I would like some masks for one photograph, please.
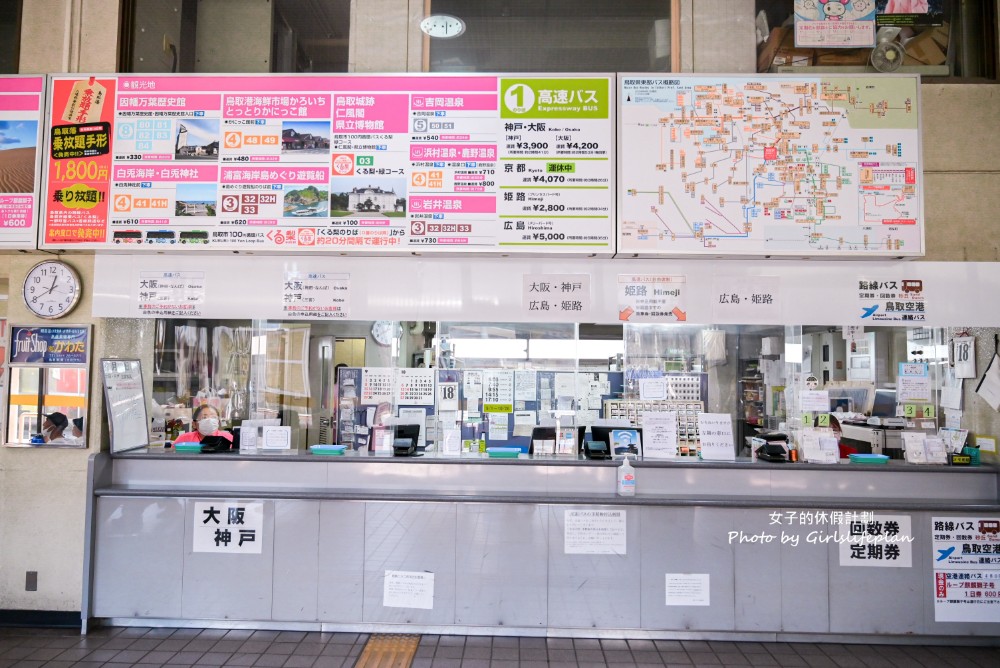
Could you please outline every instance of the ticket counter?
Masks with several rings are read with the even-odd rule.
[[[638,495],[628,498],[615,496],[616,463],[551,458],[492,460],[483,456],[391,458],[355,453],[331,459],[304,453],[280,455],[189,455],[142,450],[120,455],[95,454],[90,466],[89,565],[85,610],[92,623],[208,626],[482,634],[775,639],[894,637],[962,639],[995,637],[997,612],[989,603],[974,609],[982,621],[939,621],[949,613],[935,608],[935,524],[944,521],[1000,519],[996,468],[920,467],[894,462],[884,466],[639,461],[636,465]],[[899,560],[850,558],[867,551],[844,546],[844,518],[875,527],[896,521],[912,541],[900,541]],[[201,542],[209,509],[218,511],[224,529],[229,507],[256,514],[253,550],[237,546],[238,525],[222,548]],[[417,578],[401,590],[393,578]]]

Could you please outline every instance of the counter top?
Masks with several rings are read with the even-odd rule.
[[[798,497],[791,499],[760,496],[718,496],[693,498],[689,496],[654,494],[629,497],[606,493],[539,494],[515,492],[493,492],[471,493],[452,490],[428,491],[419,489],[387,492],[372,490],[289,487],[261,489],[207,489],[197,490],[139,485],[115,485],[94,489],[95,496],[124,497],[151,497],[212,498],[377,501],[544,504],[559,505],[597,505],[762,508],[788,508],[813,510],[872,511],[875,506],[880,511],[940,511],[969,513],[1000,512],[1000,503],[995,499],[942,499],[924,500],[902,499],[878,499],[877,504],[869,499],[848,499],[832,497]]]
[[[557,455],[522,455],[516,458],[492,458],[480,453],[468,453],[460,455],[446,455],[430,452],[411,457],[394,457],[388,454],[352,451],[339,456],[315,455],[306,449],[292,450],[282,452],[232,453],[190,453],[155,447],[138,449],[110,455],[115,459],[152,460],[177,460],[261,462],[265,461],[284,462],[356,463],[431,464],[456,465],[482,464],[504,466],[615,467],[620,465],[620,460],[590,460],[581,456]],[[992,465],[971,466],[917,465],[898,460],[891,460],[885,465],[855,464],[844,458],[838,464],[776,463],[742,457],[732,461],[707,461],[694,458],[632,460],[632,465],[639,468],[753,469],[809,471],[855,470],[869,472],[928,472],[999,475],[1000,468]]]

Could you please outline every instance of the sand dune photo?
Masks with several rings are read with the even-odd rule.
[[[0,193],[29,193],[34,191],[35,147],[19,148],[0,150]]]

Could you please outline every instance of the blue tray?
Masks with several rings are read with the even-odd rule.
[[[347,446],[345,445],[313,445],[308,448],[312,454],[317,455],[335,456],[344,454]]]
[[[878,464],[882,465],[887,464],[890,458],[886,455],[870,454],[860,454],[857,453],[853,454],[849,454],[849,458],[852,463],[867,464]]]
[[[502,458],[517,458],[521,451],[520,447],[487,447],[487,453],[489,457]]]

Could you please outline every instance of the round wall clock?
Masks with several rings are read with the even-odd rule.
[[[454,16],[442,14],[435,14],[427,17],[420,22],[420,29],[429,36],[439,38],[453,38],[459,36],[464,33],[466,26],[463,20]]]
[[[396,335],[396,327],[393,321],[380,320],[373,323],[371,330],[372,337],[378,345],[389,346]]]
[[[45,260],[33,266],[26,276],[22,289],[22,296],[25,304],[29,311],[40,318],[53,319],[65,316],[75,308],[81,297],[82,284],[80,276],[72,266],[57,260]]]

